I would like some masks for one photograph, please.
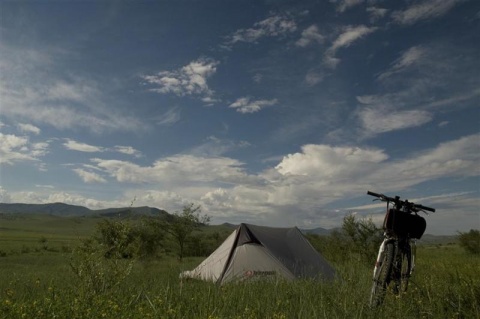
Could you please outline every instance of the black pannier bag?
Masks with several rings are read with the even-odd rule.
[[[385,218],[383,228],[395,232],[399,236],[404,236],[408,235],[412,238],[420,239],[425,231],[426,229],[426,222],[424,218],[415,214],[407,213],[390,208]]]

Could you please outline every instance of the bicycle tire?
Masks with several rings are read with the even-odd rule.
[[[393,242],[389,242],[385,244],[383,259],[380,266],[381,267],[374,279],[372,290],[371,292],[370,305],[374,307],[382,304],[385,297],[386,291],[389,284],[391,280],[391,275],[393,267],[393,263],[395,254],[395,246]]]
[[[395,266],[397,269],[397,274],[395,277],[395,294],[407,292],[408,286],[411,271],[411,264],[412,262],[411,257],[411,253],[410,249],[403,249],[398,256],[398,260]]]

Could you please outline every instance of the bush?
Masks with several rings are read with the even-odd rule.
[[[348,260],[358,260],[367,263],[371,263],[375,258],[377,254],[378,248],[383,238],[381,229],[377,228],[370,218],[357,219],[355,215],[351,214],[344,217],[341,229],[335,230],[328,236],[309,235],[307,236],[314,246],[330,261],[342,263]]]
[[[480,254],[480,231],[478,230],[471,229],[468,233],[460,233],[459,238],[459,240],[460,246],[464,248],[468,253],[475,254]]]
[[[111,220],[105,219],[97,224],[97,232],[96,241],[105,247],[104,257],[109,258],[124,258],[126,259],[133,258],[136,254],[138,250],[138,237],[131,225],[125,221]]]
[[[82,240],[82,244],[73,250],[69,265],[74,274],[78,280],[76,287],[79,295],[85,298],[90,298],[96,295],[111,292],[113,288],[117,287],[130,274],[135,260],[125,260],[114,258],[105,258],[106,253],[105,248],[92,239]]]

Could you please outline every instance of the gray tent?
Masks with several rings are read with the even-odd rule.
[[[298,228],[276,228],[259,226],[247,224],[241,224],[214,252],[192,271],[186,271],[181,274],[180,278],[195,278],[222,284],[227,282],[249,280],[261,278],[283,278],[287,280],[292,280],[298,278],[305,278],[330,280],[334,278],[336,272],[328,263],[311,245]]]

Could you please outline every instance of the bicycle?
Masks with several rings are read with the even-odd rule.
[[[392,197],[368,191],[367,194],[379,198],[373,200],[379,200],[387,202],[387,210],[383,225],[384,233],[384,239],[380,246],[373,273],[373,285],[370,298],[370,306],[378,306],[382,304],[385,297],[388,286],[393,280],[393,293],[397,295],[407,291],[409,279],[415,267],[415,260],[416,240],[421,238],[426,228],[426,223],[425,219],[417,214],[421,211],[428,215],[426,211],[435,212],[435,209],[404,200],[400,200],[399,196]],[[390,203],[393,203],[393,208],[390,208]]]

